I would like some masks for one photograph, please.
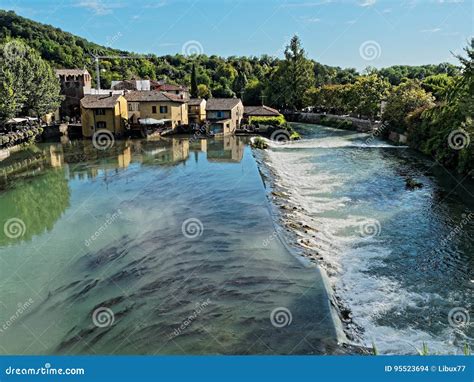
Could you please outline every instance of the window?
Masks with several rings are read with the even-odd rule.
[[[105,109],[96,109],[96,115],[105,115]]]
[[[157,113],[157,107],[156,106],[152,106],[152,113],[155,114]]]
[[[168,107],[166,106],[160,106],[160,112],[161,114],[165,114],[168,113]]]
[[[223,111],[219,111],[215,114],[217,114],[217,118],[222,118],[224,117],[224,113]]]
[[[96,123],[97,129],[106,129],[106,122],[102,121],[100,121]]]
[[[138,111],[139,109],[139,104],[135,102],[130,102],[128,105],[128,110],[131,111]]]

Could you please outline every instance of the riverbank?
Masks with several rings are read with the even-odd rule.
[[[386,354],[415,354],[426,343],[432,354],[461,354],[466,341],[473,337],[472,328],[459,329],[449,325],[449,312],[456,307],[470,307],[469,253],[474,243],[470,235],[472,228],[462,223],[473,205],[460,194],[459,184],[450,184],[437,176],[438,171],[426,160],[411,150],[400,146],[392,146],[377,138],[367,141],[369,135],[319,126],[297,125],[303,139],[298,142],[280,144],[268,141],[269,150],[255,150],[261,171],[269,184],[267,194],[274,207],[274,218],[284,227],[282,231],[301,256],[319,265],[327,275],[348,339],[369,348],[374,342],[380,352]],[[410,177],[420,180],[423,185],[421,189],[407,189],[405,182]],[[454,230],[460,235],[455,242],[444,240],[442,245],[432,238],[444,239]],[[424,209],[434,203],[441,204],[434,211]],[[436,195],[451,195],[448,200]],[[459,225],[468,232],[460,232]]]

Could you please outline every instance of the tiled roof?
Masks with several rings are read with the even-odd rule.
[[[56,69],[55,71],[57,76],[80,76],[84,74],[89,74],[87,70],[85,69],[79,69],[75,68],[77,69]]]
[[[204,101],[205,103],[205,99],[195,98],[191,98],[190,100],[189,98],[188,104],[191,106],[197,106],[202,105],[200,104]]]
[[[180,85],[166,84],[161,84],[155,85],[155,87],[156,90],[165,91],[185,91],[189,90],[185,87]]]
[[[237,106],[242,101],[238,98],[211,98],[207,100],[206,109],[206,110],[210,111],[229,110],[230,110]]]
[[[125,94],[126,101],[135,102],[175,102],[184,103],[185,100],[176,95],[171,94],[158,91],[151,90],[149,91],[131,91]]]
[[[118,100],[121,96],[120,94],[115,94],[111,95],[88,95],[81,99],[81,106],[85,108],[113,108],[116,104]]]
[[[245,106],[244,109],[244,115],[255,116],[278,116],[280,115],[279,111],[270,107],[263,105],[261,106]]]

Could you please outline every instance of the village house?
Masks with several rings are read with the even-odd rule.
[[[125,98],[128,104],[129,119],[131,123],[139,123],[139,119],[147,118],[151,118],[165,122],[169,122],[171,128],[181,125],[188,124],[188,106],[185,100],[176,95],[164,92],[152,91],[133,91],[125,93]]]
[[[206,108],[206,117],[210,125],[209,128],[210,132],[217,135],[222,135],[233,134],[240,126],[243,116],[244,108],[241,100],[237,98],[212,98],[207,101]]]
[[[279,111],[270,107],[263,105],[259,106],[245,106],[244,109],[244,118],[247,119],[251,117],[277,117],[281,115]]]
[[[205,121],[206,117],[206,105],[207,103],[205,99],[194,98],[190,98],[188,102],[188,117],[189,123],[194,123],[201,124]]]
[[[59,119],[69,118],[78,119],[81,113],[80,102],[83,97],[90,92],[91,89],[92,79],[89,73],[86,69],[56,69],[56,75],[60,82],[61,88],[61,93],[64,97],[59,109]]]
[[[179,85],[169,84],[164,83],[160,81],[150,81],[151,90],[153,90],[170,93],[180,97],[183,99],[188,99],[189,97],[189,91],[187,87]]]
[[[111,84],[111,89],[114,90],[133,90],[146,91],[151,90],[150,85],[150,80],[125,80],[121,81],[112,81]]]
[[[81,109],[82,131],[84,137],[89,137],[93,136],[94,132],[100,129],[106,129],[113,133],[116,136],[120,136],[124,134],[125,130],[125,125],[128,119],[127,101],[123,95],[110,93],[109,95],[86,95],[81,101]]]

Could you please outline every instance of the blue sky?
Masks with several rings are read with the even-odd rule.
[[[474,0],[247,0],[155,0],[116,1],[104,0],[0,0],[0,8],[14,10],[20,15],[55,26],[103,45],[140,53],[169,54],[201,51],[206,54],[215,54],[223,56],[268,54],[282,57],[284,47],[293,34],[299,34],[309,57],[325,64],[363,69],[367,66],[383,67],[398,64],[409,64],[414,65],[447,61],[457,62],[450,52],[459,53],[473,34]]]

